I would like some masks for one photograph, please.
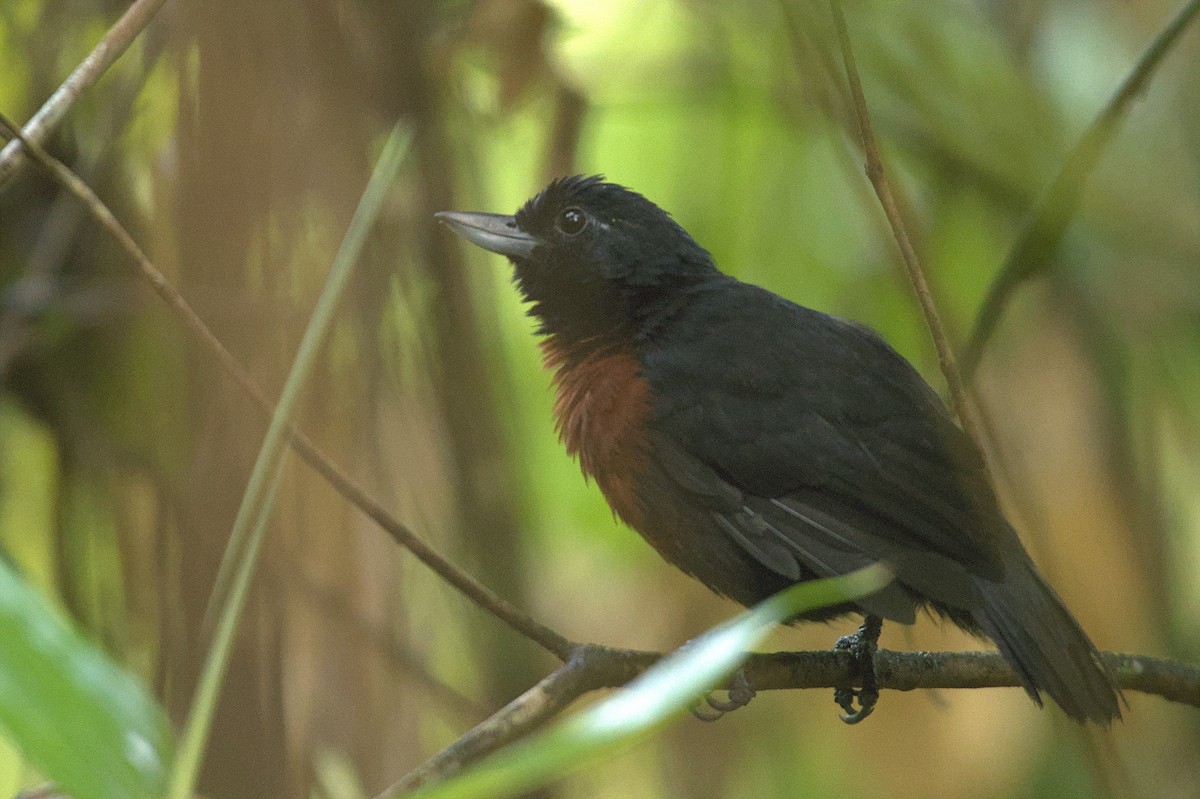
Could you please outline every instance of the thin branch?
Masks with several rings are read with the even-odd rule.
[[[378,799],[397,796],[425,784],[448,777],[493,751],[533,731],[564,710],[578,698],[592,691],[609,686],[611,679],[609,670],[618,665],[620,652],[599,647],[581,647],[566,663],[430,759],[411,771],[380,794]],[[647,656],[646,662],[637,664],[636,670],[625,669],[623,685],[646,668],[658,657],[649,653],[630,653],[639,656]]]
[[[0,187],[6,185],[22,166],[26,155],[22,142],[27,140],[42,144],[66,115],[80,95],[97,81],[147,26],[166,0],[136,0],[102,37],[93,49],[46,101],[27,123],[23,131],[23,137],[17,137],[0,150]]]
[[[982,443],[967,404],[967,396],[951,345],[942,323],[920,263],[893,195],[881,158],[873,130],[844,17],[839,0],[830,0],[830,6],[838,38],[866,160],[865,171],[878,197],[892,230],[938,353],[940,367],[946,381],[952,405],[964,430],[982,447]]]
[[[497,749],[533,731],[582,696],[594,690],[624,686],[663,657],[658,653],[593,646],[580,646],[568,663],[387,789],[375,799],[392,799],[421,785],[450,776]],[[1016,675],[998,652],[900,652],[879,649],[874,658],[879,688],[902,691],[921,689],[967,689],[1020,686]],[[741,670],[755,691],[791,689],[831,689],[858,682],[848,652],[822,651],[751,654]],[[1200,669],[1154,658],[1105,652],[1100,655],[1123,689],[1159,696],[1168,700],[1200,708]]]
[[[1100,114],[1092,123],[1071,152],[1060,171],[1028,216],[1017,240],[1011,248],[980,309],[974,329],[963,353],[962,371],[969,381],[975,373],[986,345],[1014,292],[1023,283],[1051,268],[1051,257],[1057,250],[1069,221],[1074,216],[1084,186],[1133,99],[1143,90],[1154,71],[1200,9],[1200,0],[1190,0],[1157,36]]]
[[[563,636],[535,620],[492,592],[473,577],[450,562],[408,527],[394,517],[334,464],[312,441],[294,426],[288,432],[290,444],[302,458],[341,494],[445,580],[482,608],[561,659],[568,658],[574,645]],[[82,180],[35,142],[25,139],[24,143],[31,154],[69,191],[81,200],[93,215],[112,235],[137,265],[141,274],[188,328],[215,357],[224,369],[266,415],[272,415],[274,406],[247,370],[219,340],[145,254],[108,208]],[[24,138],[22,132],[1,114],[0,125],[18,139]]]

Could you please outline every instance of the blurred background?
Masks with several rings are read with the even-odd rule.
[[[231,350],[275,396],[383,138],[397,119],[414,131],[413,145],[305,400],[299,425],[386,506],[495,591],[574,640],[667,651],[739,610],[671,569],[613,516],[556,441],[535,338],[501,259],[466,246],[432,221],[438,209],[511,212],[555,175],[600,172],[666,207],[730,272],[804,304],[871,323],[943,390],[934,352],[853,141],[828,5],[820,0],[579,0],[174,2],[74,109],[48,146],[87,180]],[[1190,29],[1154,76],[1093,173],[1049,273],[1016,291],[974,381],[994,427],[993,456],[1013,518],[1037,561],[1100,648],[1200,661],[1200,32]],[[158,694],[177,723],[187,710],[205,649],[199,622],[266,423],[76,202],[30,166],[0,190],[0,541],[4,557]],[[295,459],[286,475],[216,720],[200,788],[207,797],[352,797],[375,794],[550,671],[554,660],[452,591]],[[875,127],[948,328],[960,346],[1024,219],[1082,133],[1180,3],[1057,0],[861,1],[845,9]],[[684,718],[650,743],[546,791],[560,797],[1200,797],[1200,713],[1135,693],[1111,734],[1080,729],[1012,689],[884,694],[879,712],[857,728],[839,723],[828,691],[771,692],[715,725]],[[128,4],[106,0],[5,0],[0,6],[0,111],[20,122],[31,116]],[[975,648],[978,643],[923,619],[914,629],[885,628],[884,647]],[[827,648],[854,623],[779,630],[772,649]],[[0,797],[38,779],[0,737]]]

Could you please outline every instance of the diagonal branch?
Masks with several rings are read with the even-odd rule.
[[[22,137],[16,137],[0,150],[0,188],[7,184],[24,163],[27,147],[22,144],[27,140],[41,144],[45,142],[82,93],[96,82],[147,26],[165,0],[136,0],[102,37],[92,50],[26,124]]]
[[[985,348],[1014,292],[1023,283],[1049,270],[1068,223],[1075,213],[1084,185],[1134,98],[1143,90],[1157,66],[1200,10],[1200,0],[1190,0],[1158,35],[1100,114],[1092,123],[1071,152],[1061,170],[1031,211],[990,288],[978,314],[974,328],[963,353],[962,370],[969,381],[975,374]]]
[[[361,510],[415,556],[471,600],[518,632],[565,661],[574,646],[568,639],[516,608],[448,560],[408,527],[394,517],[333,463],[312,441],[295,427],[289,427],[288,438],[293,449],[346,499]],[[27,149],[61,185],[81,200],[92,214],[135,262],[142,276],[218,361],[225,370],[267,416],[273,414],[274,406],[247,370],[219,340],[174,287],[149,259],[109,209],[82,180],[34,141],[26,139],[17,127],[0,114],[0,128],[6,128],[16,139],[22,139]]]
[[[654,663],[660,657],[654,653],[625,652],[589,645],[581,647],[560,667],[427,761],[411,771],[384,791],[377,799],[396,796],[418,787],[447,777],[495,750],[528,734],[556,716],[581,696],[599,689],[628,682]]]

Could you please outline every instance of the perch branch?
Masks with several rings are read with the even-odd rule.
[[[513,701],[380,793],[376,799],[394,799],[414,788],[451,776],[479,759],[539,727],[586,693],[624,685],[658,661],[662,655],[648,651],[616,649],[589,644],[578,647],[568,662]],[[895,651],[881,648],[875,655],[875,674],[882,690],[909,691],[920,689],[979,689],[983,687],[1012,687],[1021,685],[1013,670],[997,651]],[[844,685],[854,672],[849,654],[828,650],[750,655],[741,671],[756,691],[795,689],[830,689]],[[1200,669],[1141,655],[1099,654],[1123,689],[1147,693],[1200,709]]]
[[[586,645],[578,647],[566,664],[378,795],[375,799],[396,799],[407,791],[454,774],[493,751],[535,730],[577,699],[594,690],[621,687],[632,680],[663,657],[657,653]],[[881,689],[908,691],[919,689],[967,689],[1020,686],[1016,675],[998,652],[900,652],[880,649],[874,659],[878,683]],[[741,670],[755,690],[834,688],[844,685],[854,672],[848,652],[822,651],[751,654]],[[1200,709],[1200,669],[1150,657],[1105,652],[1100,655],[1123,689],[1157,696]]]

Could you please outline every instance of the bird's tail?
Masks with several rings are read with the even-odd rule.
[[[1004,580],[996,583],[976,577],[975,585],[981,600],[973,612],[974,619],[997,644],[1003,656],[1011,664],[1028,694],[1041,706],[1040,691],[1045,691],[1073,720],[1095,722],[1106,726],[1121,716],[1120,708],[1123,698],[1112,676],[1101,662],[1096,648],[1053,590],[1041,577],[1027,558],[1006,564]]]

